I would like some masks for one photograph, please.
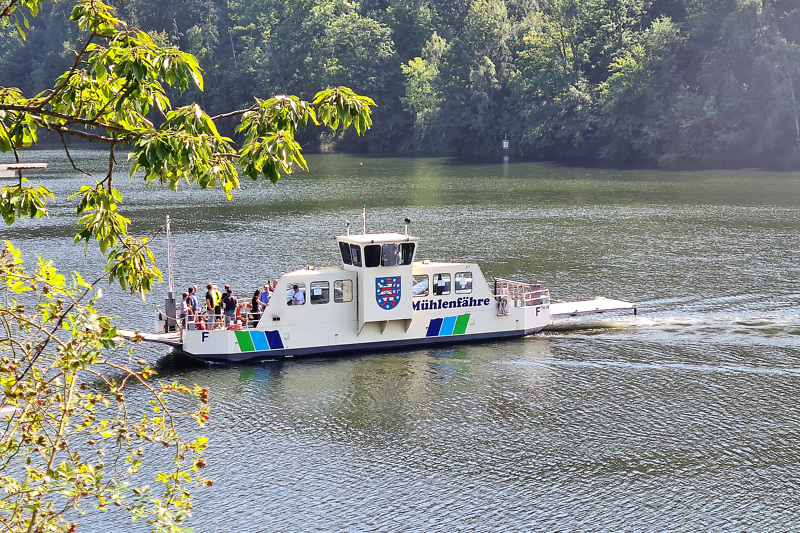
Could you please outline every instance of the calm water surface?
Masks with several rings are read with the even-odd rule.
[[[116,180],[125,193],[125,211],[141,235],[158,229],[167,213],[173,217],[177,292],[190,284],[231,283],[240,298],[282,272],[312,264],[322,266],[337,263],[332,238],[348,219],[360,228],[360,205],[367,204],[369,230],[402,231],[402,218],[410,216],[422,259],[476,261],[486,274],[545,283],[555,300],[606,296],[639,301],[641,314],[566,320],[544,334],[520,340],[434,349],[229,366],[193,366],[156,346],[141,347],[140,354],[161,367],[161,377],[211,386],[208,463],[214,487],[197,491],[192,526],[199,532],[369,531],[800,531],[800,410],[796,399],[800,376],[800,250],[800,174],[753,171],[672,172],[603,170],[528,163],[463,164],[447,159],[364,158],[330,155],[308,157],[312,171],[271,184],[246,182],[231,203],[218,191],[145,189],[122,172]],[[29,254],[41,253],[88,274],[103,267],[98,254],[72,245],[75,205],[62,199],[83,181],[55,151],[41,154],[52,166],[42,180],[62,198],[49,220],[28,222],[0,231]],[[128,327],[151,328],[153,303],[163,297],[163,286],[145,305],[111,287],[103,301],[107,311]],[[86,531],[132,530],[124,519],[106,515],[85,517]],[[86,164],[102,176],[105,163],[79,151]],[[166,271],[165,244],[156,245]]]

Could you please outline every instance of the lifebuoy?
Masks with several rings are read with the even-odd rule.
[[[249,311],[250,305],[249,303],[242,303],[238,305],[236,312],[236,316],[237,320],[241,323],[244,323],[246,319],[242,317],[242,310],[244,309],[248,309]],[[247,311],[245,311],[245,316],[247,315]]]

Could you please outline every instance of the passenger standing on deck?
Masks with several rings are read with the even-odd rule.
[[[191,296],[193,306],[193,310],[194,310],[196,314],[199,310],[198,297],[198,287],[194,284],[190,289],[190,298]]]
[[[259,300],[260,304],[257,309],[254,305],[252,308],[253,311],[263,311],[263,308],[267,306],[271,297],[270,283],[265,283],[263,286],[263,290],[259,291]]]
[[[223,328],[222,296],[216,285],[212,285],[212,293],[214,297],[214,311],[215,327]]]
[[[262,311],[265,308],[266,304],[262,299],[263,295],[265,291],[262,292],[260,289],[256,289],[256,290],[251,301],[251,307],[249,315],[249,327],[255,327],[258,323],[261,317]]]
[[[188,300],[189,296],[188,292],[184,292],[182,295],[182,300],[180,306],[180,323],[182,328],[187,328],[191,320],[192,314],[190,303]]]
[[[195,326],[199,313],[198,304],[196,294],[197,290],[196,286],[191,286],[188,290],[188,299],[187,301],[191,310],[191,315],[189,323],[187,324],[187,328],[191,330],[195,330]]]
[[[225,316],[225,325],[227,326],[229,325],[228,320],[228,310],[229,296],[227,291],[226,291],[222,293],[222,299],[221,301],[222,305],[222,309]]]
[[[232,325],[236,319],[236,312],[238,301],[236,297],[232,295],[232,291],[229,287],[225,293],[222,297],[222,301],[225,308],[225,327]]]
[[[205,308],[208,319],[208,323],[207,326],[209,330],[214,328],[214,319],[215,299],[213,290],[213,286],[210,282],[206,284],[207,291],[205,297]]]
[[[222,297],[224,300],[225,295],[231,292],[231,288],[230,284],[225,284],[223,289],[222,292]],[[226,306],[223,299],[222,307],[222,311],[227,315],[227,311]],[[229,325],[228,322],[227,316],[226,316],[225,323],[226,328]]]
[[[239,305],[237,297],[236,297],[229,288],[228,292],[230,297],[232,314],[234,324],[238,320],[237,313],[239,313],[238,306]]]

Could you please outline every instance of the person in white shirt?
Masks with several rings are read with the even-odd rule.
[[[182,295],[182,299],[180,308],[180,312],[181,326],[187,329],[193,329],[193,318],[194,312],[193,312],[189,298],[189,293],[185,291]]]
[[[298,284],[293,286],[294,293],[291,301],[293,305],[302,305],[305,303],[304,292],[298,288]]]

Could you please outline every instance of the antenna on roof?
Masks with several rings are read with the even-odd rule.
[[[349,220],[346,220],[345,223],[345,227],[347,232],[347,236],[351,235],[350,234],[350,226],[351,224]]]
[[[363,234],[366,235],[366,205],[363,205],[362,208],[362,212],[363,230]]]
[[[404,220],[405,231],[405,235],[408,236],[408,228],[411,222],[411,219],[406,217]]]

